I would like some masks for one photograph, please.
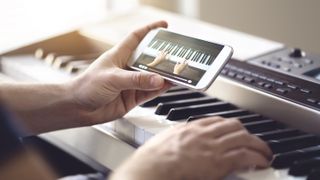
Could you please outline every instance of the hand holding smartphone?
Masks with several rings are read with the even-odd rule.
[[[139,45],[128,63],[128,66],[136,70],[154,72],[159,74],[169,81],[179,85],[185,86],[192,89],[204,91],[211,85],[229,59],[231,58],[233,51],[231,47],[229,46],[206,41],[199,39],[175,33],[162,28],[161,28],[150,31]]]

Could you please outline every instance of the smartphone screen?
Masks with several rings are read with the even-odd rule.
[[[133,65],[135,67],[139,69],[145,70],[157,73],[175,80],[195,86],[210,67],[210,66],[215,60],[217,56],[221,51],[223,49],[223,45],[216,44],[202,40],[193,38],[167,31],[159,30],[158,32],[142,52]]]

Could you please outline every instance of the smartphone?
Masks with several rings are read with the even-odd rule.
[[[207,89],[213,82],[232,55],[233,49],[229,46],[203,40],[197,38],[176,33],[163,28],[159,28],[151,31],[147,34],[138,46],[128,63],[128,66],[136,70],[153,72],[159,74],[169,81],[175,84],[180,85],[196,90],[203,91]]]

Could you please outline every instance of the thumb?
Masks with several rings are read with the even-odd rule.
[[[163,78],[159,75],[154,73],[144,72],[139,72],[123,70],[121,71],[114,76],[118,77],[115,80],[114,84],[115,88],[122,90],[136,89],[137,90],[156,90],[161,89],[164,85],[165,83]]]

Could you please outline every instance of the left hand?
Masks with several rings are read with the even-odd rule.
[[[85,117],[85,125],[90,125],[110,121],[115,119],[121,117],[134,107],[145,101],[155,97],[169,89],[170,84],[164,80],[161,76],[153,73],[131,71],[127,70],[127,63],[130,57],[144,36],[152,29],[160,27],[167,27],[167,23],[163,21],[159,21],[148,25],[133,32],[119,44],[103,54],[82,74],[71,82],[71,92],[76,103]]]

